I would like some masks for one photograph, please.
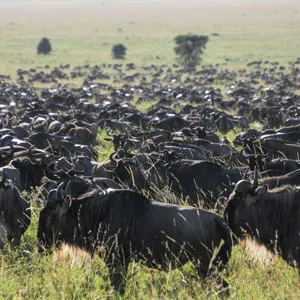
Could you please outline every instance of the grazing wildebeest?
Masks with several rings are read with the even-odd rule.
[[[225,218],[234,234],[239,238],[249,235],[255,239],[259,243],[265,246],[270,250],[281,255],[283,259],[292,265],[296,265],[300,272],[300,204],[299,200],[300,196],[300,191],[299,187],[285,186],[270,190],[265,186],[258,187],[257,175],[252,185],[249,180],[242,180],[237,183],[233,192],[230,196],[225,211]]]
[[[261,184],[265,184],[266,185],[270,188],[272,189],[273,188],[282,186],[287,185],[300,185],[300,169],[298,169],[294,171],[281,176],[267,177],[261,179],[260,182]]]
[[[65,197],[63,200],[49,199],[44,209],[40,212],[38,228],[38,234],[39,250],[42,251],[61,241],[84,249],[93,254],[101,245],[105,251],[104,259],[109,269],[111,284],[123,294],[125,286],[125,278],[130,260],[139,261],[150,267],[161,267],[166,270],[179,267],[190,261],[196,266],[199,276],[204,277],[210,274],[212,261],[214,266],[222,267],[226,265],[230,257],[232,245],[229,230],[222,217],[214,213],[191,207],[186,207],[151,201],[137,192],[130,190],[109,190],[105,192],[94,190],[78,198]]]
[[[21,196],[16,187],[12,184],[7,182],[5,176],[4,178],[2,174],[0,185],[0,248],[3,248],[7,242],[11,242],[17,246],[20,242],[21,237],[27,229],[30,224],[31,216],[31,211],[29,207],[29,203]]]

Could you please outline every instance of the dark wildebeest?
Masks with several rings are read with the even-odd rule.
[[[233,192],[230,196],[225,211],[225,218],[234,234],[239,238],[243,238],[246,234],[254,238],[257,242],[264,245],[273,252],[278,253],[289,263],[293,265],[295,261],[299,271],[300,271],[300,201],[300,188],[289,186],[285,186],[268,191],[267,186],[258,187],[257,175],[252,184],[247,180],[242,180],[237,183]]]
[[[105,253],[104,259],[109,269],[111,284],[123,294],[125,286],[125,278],[130,260],[139,261],[150,267],[161,267],[167,271],[169,267],[178,268],[191,260],[195,266],[200,277],[204,277],[210,274],[212,264],[220,268],[226,265],[230,257],[232,245],[229,230],[222,217],[214,213],[191,207],[186,207],[151,201],[137,192],[129,190],[108,190],[104,192],[95,190],[78,198],[65,197],[63,200],[49,199],[44,209],[40,212],[38,230],[39,252],[56,244],[60,241],[83,248],[93,255],[99,246],[104,247]]]
[[[21,196],[16,187],[12,184],[7,182],[5,178],[2,174],[0,185],[0,248],[3,248],[7,242],[11,242],[15,245],[19,245],[21,237],[27,229],[30,224],[31,216],[31,211],[29,207],[29,203]]]
[[[213,162],[205,161],[197,161],[192,164],[182,165],[180,161],[177,167],[176,164],[172,164],[168,169],[169,177],[169,185],[172,191],[177,195],[189,196],[193,204],[198,203],[199,199],[203,193],[212,193],[212,199],[206,195],[204,203],[205,207],[211,207],[215,205],[215,197],[220,194],[220,190],[225,195],[229,195],[229,191],[231,184],[237,182],[242,179],[243,175],[241,170],[235,169],[225,169]]]
[[[273,188],[282,186],[287,185],[300,185],[300,169],[298,169],[294,171],[281,176],[267,177],[260,179],[260,184],[262,184],[266,185],[270,188],[272,189]]]

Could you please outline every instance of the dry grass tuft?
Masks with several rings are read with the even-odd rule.
[[[260,245],[254,240],[250,238],[248,238],[241,242],[241,247],[245,250],[246,258],[246,259],[250,260],[254,263],[258,264],[263,267],[271,267],[274,263],[275,258],[276,260],[276,256],[272,253],[264,246]]]

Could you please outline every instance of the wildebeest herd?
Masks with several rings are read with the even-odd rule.
[[[18,83],[2,81],[0,85],[0,145],[1,165],[0,178],[0,237],[2,249],[8,242],[18,245],[31,220],[31,206],[40,207],[37,237],[37,248],[40,253],[65,243],[77,246],[91,253],[101,252],[108,267],[112,285],[122,293],[125,287],[128,264],[134,260],[149,266],[165,269],[179,267],[190,261],[194,264],[198,275],[203,278],[222,270],[229,261],[233,244],[249,235],[300,270],[299,234],[300,197],[300,133],[299,58],[285,67],[275,62],[261,61],[252,62],[244,69],[233,72],[209,65],[188,75],[174,65],[136,67],[133,63],[95,66],[83,65],[70,70],[70,65],[60,66],[50,71],[48,65],[43,69],[18,70]],[[60,83],[54,88],[37,88],[34,83],[55,83],[72,78],[83,78],[83,87],[70,89]],[[98,162],[104,143],[114,149],[107,160]],[[144,112],[135,107],[150,101],[154,104]],[[226,94],[220,88],[221,84],[229,90]],[[252,124],[261,124],[261,129],[254,129]]]

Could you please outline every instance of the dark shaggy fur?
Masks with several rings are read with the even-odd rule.
[[[29,191],[31,188],[39,186],[42,179],[45,174],[44,171],[44,167],[39,165],[36,165],[29,160],[31,159],[25,158],[23,159],[16,159],[12,161],[11,160],[11,165],[15,167],[20,173],[20,179],[23,191],[24,190]]]
[[[49,202],[40,214],[38,233],[39,246],[50,246],[54,244],[53,238],[83,248],[93,254],[100,245],[105,248],[105,261],[109,268],[112,284],[123,292],[125,283],[123,275],[127,273],[128,264],[132,260],[141,262],[151,267],[158,267],[166,269],[170,266],[174,268],[181,266],[189,261],[193,262],[197,268],[199,275],[206,276],[210,270],[212,259],[215,264],[224,266],[228,261],[231,251],[231,241],[229,231],[222,218],[216,214],[190,207],[184,207],[151,201],[140,194],[130,190],[109,190],[105,192],[93,191],[73,200],[67,199],[53,203]],[[217,250],[222,240],[224,244]]]
[[[19,193],[16,187],[12,185],[1,183],[0,192],[0,207],[1,217],[0,215],[2,229],[5,233],[7,240],[15,243],[13,244],[19,244],[21,236],[27,229],[30,224],[31,215],[31,211],[27,202]]]
[[[246,235],[250,235],[273,252],[279,253],[289,263],[296,261],[299,269],[300,257],[300,217],[300,191],[297,187],[285,186],[273,190],[269,190],[265,187],[258,187],[254,194],[249,193],[243,196],[233,192],[229,198],[229,202],[225,211],[225,216],[231,229],[237,236],[241,238]]]

